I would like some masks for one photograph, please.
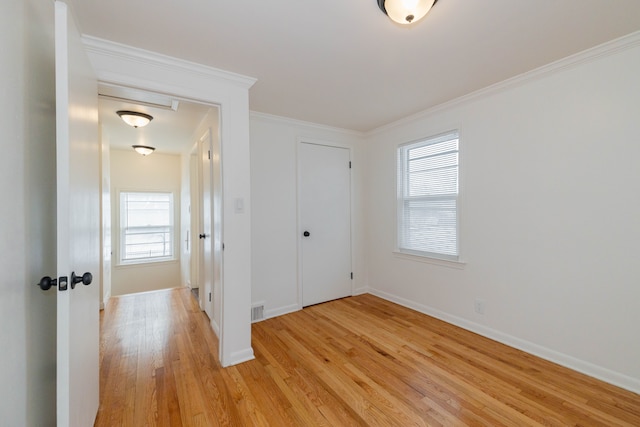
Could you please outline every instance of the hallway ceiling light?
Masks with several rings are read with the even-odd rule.
[[[154,152],[155,148],[155,147],[143,145],[132,145],[132,146],[136,152],[144,156],[146,156]]]
[[[116,112],[125,123],[135,128],[142,127],[146,126],[153,118],[153,116],[143,113],[132,111],[121,110]]]
[[[425,16],[435,4],[438,0],[377,0],[379,8],[394,21],[401,24],[406,25],[416,22]]]

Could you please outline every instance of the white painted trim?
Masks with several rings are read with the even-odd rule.
[[[231,72],[184,60],[153,52],[142,49],[87,35],[83,35],[82,40],[88,52],[92,52],[108,56],[125,58],[130,61],[134,57],[136,62],[143,63],[157,67],[164,67],[168,69],[180,68],[184,72],[188,72],[206,77],[224,81],[249,89],[256,81],[256,79]]]
[[[296,215],[296,253],[297,257],[296,262],[296,276],[297,280],[296,293],[297,291],[296,300],[296,306],[298,310],[303,310],[303,278],[301,265],[302,261],[302,249],[300,233],[301,229],[300,188],[301,174],[300,169],[299,150],[301,142],[299,137],[295,142],[294,151],[296,172],[295,191]]]
[[[640,393],[640,380],[628,376],[593,364],[589,362],[558,352],[548,348],[510,335],[460,317],[449,314],[425,305],[414,302],[383,291],[369,288],[369,293],[386,300],[417,311],[493,340],[536,356],[603,381],[636,393]]]
[[[469,102],[492,96],[500,92],[517,87],[562,71],[626,50],[640,45],[640,30],[630,34],[564,58],[492,85],[422,111],[364,133],[364,136],[369,137],[407,124],[415,121]]]
[[[111,294],[110,292],[104,296],[103,297],[103,301],[100,302],[100,310],[103,311],[108,307],[111,298]]]
[[[297,303],[275,309],[265,310],[264,315],[265,315],[264,320],[299,311],[301,308]]]
[[[226,367],[234,365],[255,359],[254,353],[251,347],[244,350],[239,351],[231,353],[228,363],[221,364],[224,367]]]
[[[297,137],[296,141],[298,145],[301,143],[305,143],[315,145],[325,146],[329,147],[346,149],[349,150],[350,160],[351,162],[353,144],[331,141],[327,139],[309,138],[302,135]]]
[[[433,257],[418,255],[403,252],[396,250],[392,251],[394,257],[411,261],[426,263],[434,265],[442,266],[461,270],[465,268],[466,262],[458,260],[450,260]]]
[[[215,320],[216,319],[210,319],[210,324],[216,336],[216,337],[220,338],[220,328],[218,324]],[[203,312],[205,311],[203,310],[202,310]]]
[[[353,296],[366,294],[371,292],[368,286],[363,286],[365,287],[359,287],[354,289],[353,294]]]
[[[310,122],[264,113],[254,111],[250,111],[250,119],[262,120],[270,122],[275,122],[286,126],[310,128],[314,130],[333,132],[360,137],[364,137],[365,133],[364,132],[341,128]]]

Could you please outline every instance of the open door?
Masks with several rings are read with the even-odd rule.
[[[211,136],[210,128],[199,140],[200,168],[200,211],[201,231],[199,235],[200,239],[200,275],[202,286],[200,298],[202,299],[204,310],[212,323],[212,327],[216,328],[214,322],[214,311],[213,274],[212,229],[211,168],[212,163]]]
[[[55,1],[56,140],[57,220],[57,427],[75,426],[82,427],[93,425],[99,404],[99,258],[100,254],[99,241],[100,220],[99,205],[99,164],[97,82],[76,28],[65,3]]]

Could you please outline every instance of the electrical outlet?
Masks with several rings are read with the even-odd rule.
[[[484,315],[485,313],[485,301],[480,299],[476,299],[474,303],[474,310],[477,314]]]

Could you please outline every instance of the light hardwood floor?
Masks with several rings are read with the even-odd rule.
[[[577,373],[416,312],[369,295],[356,296],[310,307],[298,312],[254,324],[252,343],[257,359],[223,370],[217,360],[217,339],[208,325],[208,320],[186,288],[112,298],[101,319],[101,401],[96,426],[342,426],[361,425],[384,426],[439,425],[521,426],[538,425],[563,426],[640,426],[640,396]]]

